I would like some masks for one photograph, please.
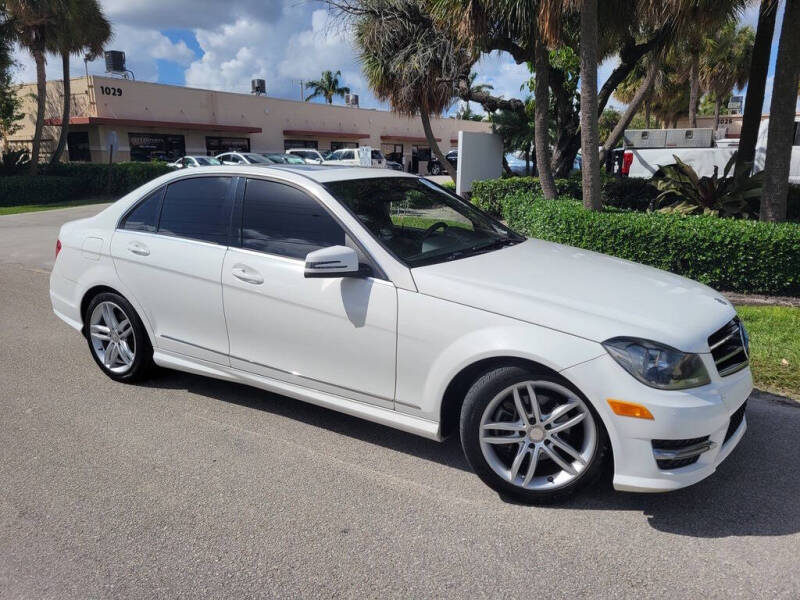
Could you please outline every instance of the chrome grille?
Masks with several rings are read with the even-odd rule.
[[[748,351],[744,343],[739,319],[736,317],[708,338],[710,350],[720,376],[724,377],[742,369],[748,364]]]

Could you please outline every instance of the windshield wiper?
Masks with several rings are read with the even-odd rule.
[[[486,244],[477,245],[454,251],[441,258],[445,262],[468,256],[471,256],[508,246],[514,245],[521,242],[512,238],[505,238],[495,240]]]

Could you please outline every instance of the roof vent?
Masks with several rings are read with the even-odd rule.
[[[266,94],[266,84],[264,79],[251,79],[251,94],[260,96]]]
[[[349,94],[345,94],[345,105],[353,107],[359,107],[359,97],[357,94],[353,94],[347,93]]]

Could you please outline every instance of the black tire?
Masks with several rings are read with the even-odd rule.
[[[133,306],[121,295],[111,292],[105,292],[97,295],[89,302],[84,315],[84,334],[87,340],[91,356],[106,375],[116,381],[130,383],[141,381],[150,376],[154,369],[152,345],[146,330]],[[129,321],[132,329],[130,336],[134,339],[134,357],[129,367],[123,373],[113,370],[103,363],[95,349],[94,341],[90,333],[91,317],[98,305],[109,302],[115,304]]]
[[[441,165],[437,163],[433,163],[431,166],[430,170],[430,174],[436,176],[440,175],[442,171]]]
[[[602,474],[610,453],[608,436],[599,416],[590,403],[575,387],[561,377],[516,366],[496,368],[484,374],[471,387],[465,397],[462,407],[460,421],[460,433],[462,446],[468,461],[478,476],[489,486],[501,494],[527,504],[547,504],[563,500],[595,482]],[[568,483],[553,489],[529,489],[502,477],[493,469],[483,452],[480,441],[481,423],[488,406],[505,391],[514,386],[529,381],[541,382],[545,386],[551,384],[567,389],[581,400],[592,416],[581,427],[594,428],[594,448],[583,469]],[[521,444],[511,444],[498,447],[511,448],[509,452],[515,453],[514,448],[523,448]],[[534,444],[523,435],[526,444]],[[558,467],[548,457],[551,467]],[[537,451],[537,456],[546,456]],[[540,461],[539,465],[549,466]],[[551,441],[549,447],[553,448]]]

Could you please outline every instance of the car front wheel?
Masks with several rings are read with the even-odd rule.
[[[141,380],[150,373],[152,366],[152,349],[146,330],[131,304],[123,297],[118,294],[108,292],[97,295],[90,302],[85,313],[86,335],[91,353],[97,364],[109,377],[117,381],[130,382]]]
[[[600,419],[589,402],[563,379],[518,367],[505,367],[491,371],[475,382],[467,394],[462,407],[460,426],[462,445],[468,460],[480,478],[496,491],[527,503],[549,503],[569,496],[597,479],[609,452],[608,438]]]
[[[433,163],[435,164],[431,165],[430,172],[432,175],[437,176],[441,174],[441,166],[437,163]]]

